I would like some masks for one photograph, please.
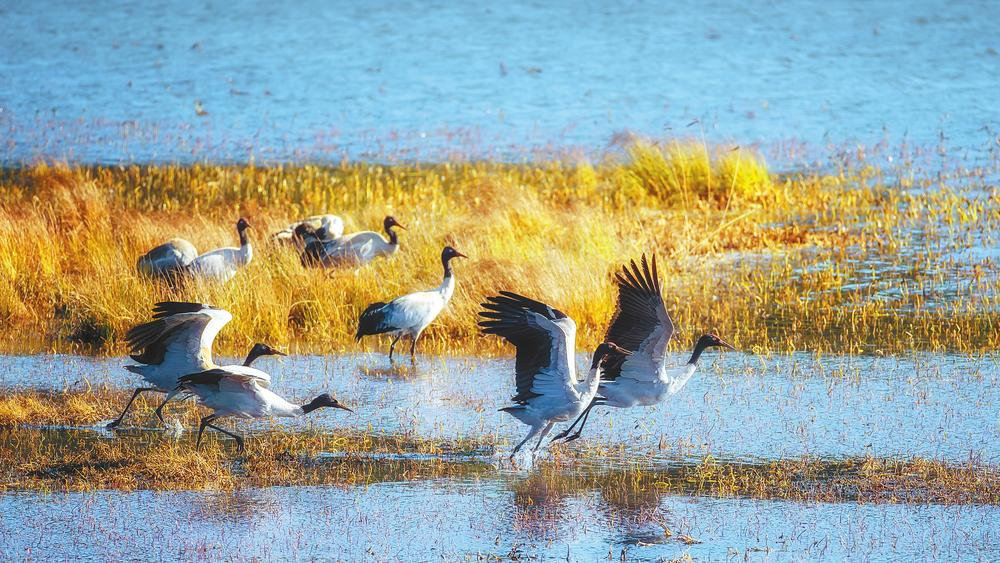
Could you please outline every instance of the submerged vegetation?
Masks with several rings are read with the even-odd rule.
[[[673,347],[686,349],[701,331],[717,330],[740,348],[762,353],[793,351],[872,353],[920,349],[986,353],[1000,346],[998,264],[986,249],[997,248],[1000,231],[1000,191],[984,182],[979,168],[924,178],[912,163],[890,174],[866,163],[861,153],[829,167],[786,174],[773,173],[753,151],[680,142],[660,144],[638,142],[619,157],[596,163],[555,161],[524,164],[469,162],[439,164],[243,165],[72,167],[41,164],[4,171],[0,177],[0,321],[7,327],[0,343],[6,351],[74,350],[121,354],[124,331],[147,318],[151,303],[164,299],[198,300],[230,309],[235,320],[219,337],[223,350],[242,354],[254,339],[300,351],[339,351],[356,348],[352,338],[358,315],[367,303],[438,284],[440,247],[450,243],[472,258],[456,267],[459,285],[453,302],[421,342],[426,353],[496,351],[497,343],[477,337],[475,309],[486,294],[501,288],[515,289],[559,306],[578,321],[581,347],[592,348],[602,335],[613,309],[612,271],[645,252],[657,254],[668,307],[681,328]],[[300,217],[324,211],[344,216],[348,231],[374,229],[391,213],[410,229],[401,233],[401,252],[354,272],[302,269],[295,251],[269,243],[268,235]],[[202,250],[235,244],[235,220],[246,215],[255,227],[255,261],[226,286],[191,284],[177,291],[142,278],[135,272],[136,257],[162,241],[181,235]]]
[[[344,486],[366,485],[386,481],[407,481],[448,478],[505,480],[523,505],[538,505],[596,490],[613,506],[655,509],[664,495],[698,495],[792,500],[909,503],[1000,504],[1000,475],[995,468],[973,464],[952,464],[921,459],[891,460],[872,458],[825,460],[810,458],[748,462],[724,462],[708,457],[700,461],[678,461],[659,468],[637,465],[615,468],[590,463],[576,451],[560,449],[526,476],[501,470],[492,457],[493,444],[445,444],[410,438],[351,433],[331,434],[272,429],[248,442],[247,455],[234,459],[223,442],[209,441],[195,452],[192,435],[172,440],[147,431],[134,431],[111,440],[90,430],[41,429],[0,429],[0,489],[27,490],[160,489],[229,490],[262,486],[330,484]]]
[[[665,465],[639,460],[623,464],[608,464],[600,449],[554,447],[551,457],[527,475],[503,470],[499,462],[510,447],[489,434],[473,439],[442,441],[407,435],[387,435],[369,432],[320,430],[309,427],[275,425],[248,438],[246,455],[234,459],[232,442],[210,434],[199,452],[194,449],[194,432],[179,433],[134,429],[113,433],[97,430],[94,425],[109,419],[129,394],[125,392],[92,390],[68,392],[5,392],[0,398],[0,486],[4,490],[178,489],[222,490],[281,485],[367,485],[384,481],[439,479],[443,478],[504,480],[523,505],[539,505],[597,490],[608,503],[620,507],[655,509],[664,495],[697,495],[797,500],[908,503],[1000,504],[1000,474],[995,466],[975,462],[957,463],[916,458],[899,460],[871,457],[828,459],[810,457],[770,460],[722,460],[707,456],[699,459],[679,458]],[[173,414],[193,428],[198,413],[191,403],[173,409]],[[134,420],[150,420],[154,404],[139,398]]]

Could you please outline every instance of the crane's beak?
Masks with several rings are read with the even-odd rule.
[[[455,251],[455,256],[457,257],[468,258],[468,256],[459,251]]]
[[[395,222],[395,226],[404,230],[407,230],[406,227],[405,227],[397,222],[396,224]]]
[[[273,354],[275,355],[282,356],[286,356],[289,354],[280,351],[278,350],[273,350]]]
[[[335,407],[347,411],[353,413],[355,412],[351,409],[343,405],[339,404],[335,405]]]
[[[719,338],[720,345],[725,348],[734,351],[738,350],[735,347],[724,341],[720,339]]]

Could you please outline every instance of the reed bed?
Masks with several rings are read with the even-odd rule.
[[[592,348],[602,336],[614,308],[613,272],[623,263],[644,253],[657,254],[667,305],[680,329],[673,346],[686,349],[701,332],[714,330],[744,350],[762,353],[808,350],[820,353],[890,353],[915,349],[989,354],[1000,345],[997,263],[985,249],[997,248],[1000,231],[1000,190],[986,182],[988,171],[973,169],[928,178],[905,170],[887,175],[854,155],[842,165],[782,174],[769,171],[762,158],[750,150],[681,142],[636,142],[621,155],[598,162],[556,161],[522,164],[483,162],[384,164],[347,162],[334,166],[292,165],[94,166],[37,165],[0,172],[0,321],[5,325],[0,345],[4,352],[74,351],[114,354],[125,352],[122,337],[129,327],[147,319],[152,303],[165,299],[199,300],[229,309],[235,320],[219,337],[221,350],[239,355],[256,340],[298,351],[333,353],[377,346],[374,340],[358,345],[352,341],[358,315],[368,303],[439,284],[441,247],[449,243],[472,257],[455,265],[459,286],[452,304],[425,335],[421,348],[426,353],[494,353],[501,349],[496,340],[477,337],[476,312],[484,296],[505,288],[546,300],[571,315],[580,327],[580,347]],[[376,229],[388,213],[404,223],[399,254],[354,271],[303,269],[294,250],[272,244],[267,236],[298,218],[325,211],[343,216],[349,231]],[[177,235],[205,250],[235,244],[235,221],[246,216],[255,227],[255,261],[227,285],[200,283],[174,289],[138,276],[134,262],[145,250]]]

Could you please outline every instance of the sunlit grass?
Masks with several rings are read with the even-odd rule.
[[[171,166],[73,167],[41,165],[3,172],[0,193],[0,319],[6,326],[0,345],[6,351],[72,350],[123,353],[122,337],[129,327],[147,319],[152,302],[164,299],[191,299],[226,307],[236,319],[220,336],[220,350],[239,355],[257,340],[299,351],[335,352],[358,349],[353,339],[358,314],[368,303],[435,286],[440,280],[439,252],[450,243],[472,257],[455,265],[459,286],[451,306],[427,332],[421,346],[428,354],[500,351],[498,342],[477,336],[477,304],[489,293],[508,288],[549,301],[574,317],[580,328],[580,347],[592,348],[602,336],[614,306],[613,270],[645,252],[658,254],[667,304],[679,328],[674,348],[688,348],[699,333],[714,329],[741,348],[762,353],[792,351],[874,353],[921,349],[986,353],[1000,346],[997,263],[989,257],[964,252],[997,247],[1000,230],[1000,191],[980,181],[977,169],[944,181],[908,176],[891,180],[862,162],[827,172],[772,173],[752,150],[679,142],[660,144],[639,142],[623,158],[596,162],[393,164],[344,163],[338,166]],[[266,237],[296,218],[321,212],[342,214],[349,230],[377,229],[384,215],[393,214],[406,226],[398,255],[354,271],[303,270],[294,251],[269,244]],[[141,278],[134,269],[137,256],[173,236],[188,238],[201,250],[236,244],[235,220],[246,215],[254,226],[255,261],[228,285],[192,284],[177,291]],[[360,347],[386,346],[371,339]]]

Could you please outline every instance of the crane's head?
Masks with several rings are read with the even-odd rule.
[[[384,231],[389,232],[392,227],[398,227],[405,230],[406,228],[399,223],[394,217],[390,215],[385,217],[384,222]]]
[[[627,356],[633,353],[625,349],[612,342],[602,342],[597,348],[594,353],[592,362],[591,369],[595,369],[610,355],[618,355]]]
[[[245,367],[251,365],[254,360],[261,356],[274,355],[285,356],[288,355],[264,343],[256,343],[250,351],[244,363]]]
[[[241,233],[247,229],[252,227],[246,218],[240,217],[236,225],[237,230]]]
[[[337,399],[326,393],[316,396],[310,403],[302,406],[303,412],[308,413],[319,408],[326,407],[336,408],[348,411],[349,412],[354,412],[353,410],[339,403]]]
[[[450,260],[454,258],[468,258],[466,255],[458,251],[450,246],[445,246],[442,252],[441,258],[443,263],[446,263]]]
[[[701,349],[703,350],[710,347],[720,347],[735,351],[737,349],[713,333],[709,333],[701,336],[696,345],[696,349]]]

